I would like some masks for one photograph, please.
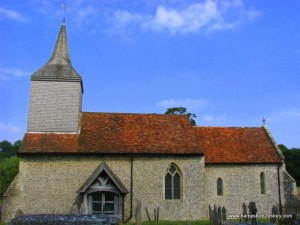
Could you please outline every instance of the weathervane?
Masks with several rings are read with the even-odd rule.
[[[65,23],[66,7],[66,5],[65,4],[61,4],[61,8],[64,10],[64,14],[63,23]]]

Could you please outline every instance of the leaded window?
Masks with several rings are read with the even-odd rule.
[[[91,195],[92,201],[92,214],[115,214],[117,206],[118,201],[118,197],[115,193],[109,192],[96,192]]]
[[[218,196],[222,196],[223,194],[223,182],[222,178],[219,177],[217,180],[217,194]]]
[[[266,194],[266,189],[265,176],[264,172],[261,172],[260,175],[260,184],[261,194]]]
[[[165,176],[165,199],[180,199],[181,193],[181,176],[179,170],[175,165],[171,164],[168,168],[167,172]]]

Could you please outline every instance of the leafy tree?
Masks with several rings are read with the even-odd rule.
[[[17,153],[21,143],[20,139],[12,144],[8,141],[4,140],[4,141],[0,142],[0,199],[18,172],[19,164],[19,158],[17,157]]]
[[[5,158],[0,161],[0,196],[2,196],[18,172],[19,164],[19,159],[17,156],[13,156],[9,158]]]
[[[15,142],[13,143],[15,144],[11,144],[9,141],[5,140],[1,142],[0,143],[0,157],[10,157],[16,155],[17,155],[17,153],[21,144],[21,141],[19,140]]]
[[[281,144],[279,147],[281,150],[285,158],[286,167],[287,171],[291,174],[294,179],[295,179],[298,186],[300,185],[300,149],[295,148],[289,149],[285,146]]]
[[[281,144],[278,145],[278,146],[283,154],[287,151],[289,150],[285,145]]]
[[[197,116],[193,113],[191,113],[187,112],[187,108],[181,107],[175,107],[173,108],[168,108],[166,112],[164,113],[166,114],[183,115],[187,115],[189,119],[190,123],[192,126],[196,126],[196,122],[195,119]]]

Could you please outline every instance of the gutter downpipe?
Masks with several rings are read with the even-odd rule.
[[[278,182],[278,186],[279,202],[279,210],[281,216],[282,214],[282,208],[281,193],[281,186],[280,173],[280,169],[282,165],[282,163],[280,163],[277,168]],[[281,222],[280,223],[281,225]]]
[[[130,184],[130,214],[129,218],[124,221],[126,223],[130,220],[132,219],[133,215],[133,156],[131,153],[130,160],[130,166],[131,164],[130,173],[131,177]]]

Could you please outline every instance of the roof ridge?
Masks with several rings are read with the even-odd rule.
[[[261,127],[253,127],[237,126],[228,127],[226,126],[193,126],[196,128],[209,128],[216,129],[220,128],[227,129],[261,129]]]
[[[179,115],[169,114],[153,113],[139,113],[123,112],[81,112],[84,114],[110,114],[117,115],[115,114],[126,115],[147,115],[162,116],[177,116],[184,117],[187,115]]]

